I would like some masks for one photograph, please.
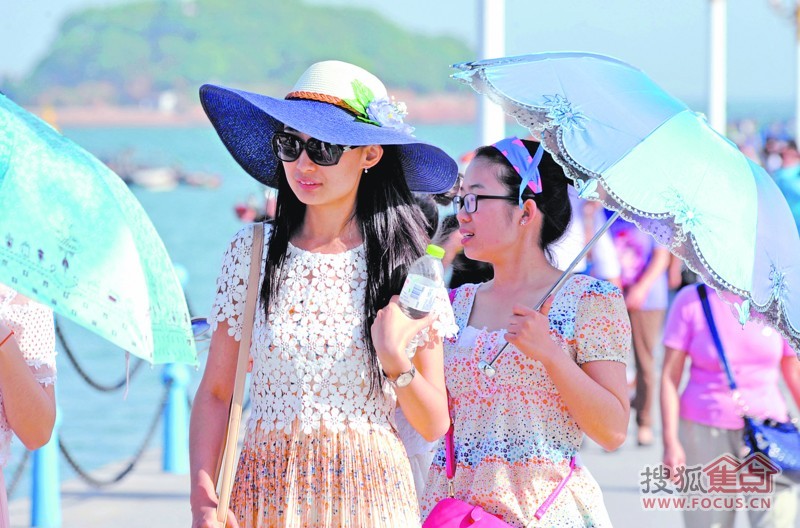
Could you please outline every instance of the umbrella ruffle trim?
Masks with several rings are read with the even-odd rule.
[[[622,218],[632,223],[684,261],[689,269],[695,273],[713,289],[731,291],[743,300],[741,304],[718,294],[723,301],[739,313],[740,320],[752,320],[775,328],[790,344],[800,357],[800,330],[795,328],[789,320],[780,295],[774,295],[763,305],[758,305],[748,292],[731,284],[710,269],[692,233],[684,227],[683,219],[676,221],[677,212],[657,214],[647,213],[629,205],[607,187],[601,175],[588,170],[572,159],[562,141],[562,129],[558,120],[553,117],[553,109],[546,106],[536,106],[510,99],[495,90],[482,69],[454,73],[455,78],[471,86],[476,92],[489,98],[534,135],[539,137],[545,149],[564,170],[567,177],[572,180],[581,198],[600,202],[608,209],[619,213]],[[566,122],[568,126],[576,123],[576,118]],[[750,306],[747,314],[742,313],[743,307]]]

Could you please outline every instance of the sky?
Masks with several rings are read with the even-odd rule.
[[[703,105],[707,101],[709,0],[547,0],[506,0],[506,55],[551,51],[587,51],[611,55],[639,67],[670,92],[689,103]],[[728,95],[730,103],[765,104],[790,103],[795,95],[795,39],[792,19],[772,8],[770,0],[729,0],[727,5],[728,23]],[[125,3],[131,0],[4,0],[0,13],[0,76],[21,76],[27,73],[46,52],[56,35],[59,25],[70,12],[91,6]],[[305,0],[312,4],[356,6],[376,10],[399,25],[419,33],[455,36],[477,49],[477,0]],[[463,60],[483,58],[475,56]]]

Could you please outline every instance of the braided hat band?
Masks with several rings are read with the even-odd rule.
[[[348,111],[358,115],[358,111],[349,105],[341,98],[329,95],[307,91],[292,91],[285,96],[285,100],[311,100],[331,104]]]

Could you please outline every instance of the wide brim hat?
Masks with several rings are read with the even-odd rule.
[[[402,122],[405,112],[404,105],[389,100],[385,87],[375,76],[357,66],[339,61],[324,61],[313,65],[302,75],[286,98],[279,99],[256,93],[210,84],[200,87],[200,98],[203,108],[223,143],[240,166],[259,182],[269,186],[276,186],[276,171],[279,161],[271,149],[271,140],[274,133],[289,127],[323,141],[347,146],[396,145],[400,164],[409,188],[415,192],[438,193],[449,190],[456,181],[458,170],[456,162],[439,148],[421,141],[412,135],[410,127]]]

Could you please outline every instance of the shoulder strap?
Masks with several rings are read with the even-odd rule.
[[[707,323],[713,340],[728,379],[729,386],[732,391],[736,391],[737,387],[734,379],[716,327],[708,298],[706,285],[701,283],[697,287],[697,291],[700,298]]]
[[[253,230],[253,241],[242,332],[239,347],[233,393],[229,415],[227,434],[222,462],[219,501],[217,509],[217,519],[225,525],[228,511],[228,507],[232,490],[239,430],[242,412],[245,382],[249,360],[255,312],[259,290],[259,282],[261,271],[264,235],[264,223],[255,223]]]
[[[448,430],[445,435],[445,466],[447,478],[449,479],[451,491],[450,495],[452,498],[452,480],[455,475],[456,466],[454,448],[454,421],[452,415],[452,408],[450,404],[450,398],[449,391],[447,391],[448,409],[451,422]],[[451,305],[453,304],[456,296],[457,290],[455,288],[448,290],[448,295]]]

